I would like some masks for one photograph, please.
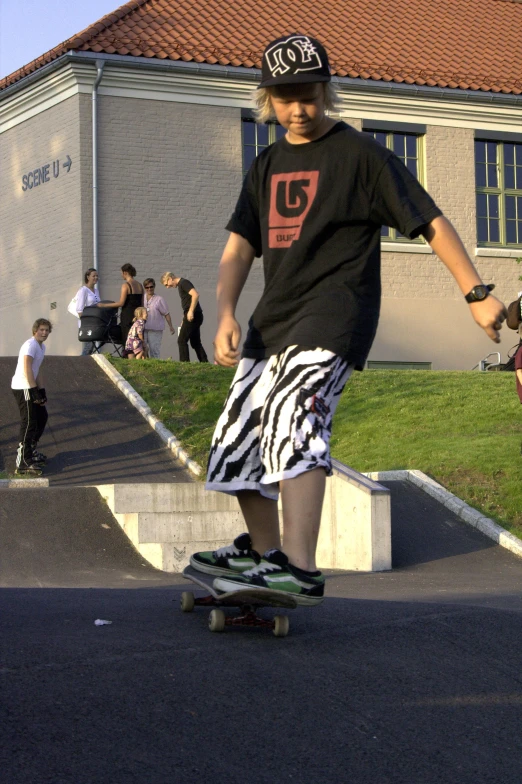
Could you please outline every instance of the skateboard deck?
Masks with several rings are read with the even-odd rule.
[[[245,626],[264,626],[272,628],[275,636],[287,636],[289,625],[287,616],[276,616],[270,620],[257,616],[256,608],[268,607],[294,609],[298,606],[295,598],[285,593],[262,588],[222,592],[216,591],[212,585],[217,576],[200,572],[187,565],[183,572],[184,577],[208,593],[203,597],[195,597],[191,592],[183,592],[181,598],[181,609],[185,612],[191,612],[195,606],[202,606],[219,608],[224,607],[232,607],[239,608],[243,613],[238,616],[228,616],[220,609],[212,609],[209,618],[209,626],[212,631],[223,631],[226,626],[234,625]]]

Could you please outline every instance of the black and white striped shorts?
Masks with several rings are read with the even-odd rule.
[[[327,350],[290,346],[277,354],[261,360],[243,358],[240,362],[214,433],[208,463],[206,488],[233,494],[240,490],[257,490],[265,497],[277,499],[280,481],[323,466],[328,476],[332,473],[329,449],[332,419],[343,388],[353,369],[347,361]]]

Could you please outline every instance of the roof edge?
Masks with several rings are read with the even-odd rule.
[[[31,84],[45,77],[68,63],[91,63],[95,65],[97,61],[120,66],[163,71],[176,71],[181,73],[233,78],[258,82],[261,78],[261,69],[238,66],[225,66],[214,64],[188,62],[177,60],[163,60],[125,55],[69,50],[61,56],[11,85],[0,92],[0,101],[24,89]],[[473,102],[522,107],[522,95],[489,91],[423,86],[369,79],[332,76],[332,83],[342,90],[347,88],[361,92],[399,95],[440,100]]]

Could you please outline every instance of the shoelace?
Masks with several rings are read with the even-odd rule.
[[[247,576],[248,578],[256,576],[263,576],[270,573],[280,571],[282,570],[280,566],[276,564],[265,562],[266,563],[261,563],[244,572],[243,571],[243,576]]]
[[[220,548],[213,553],[214,557],[218,557],[222,556],[225,557],[229,555],[240,555],[243,551],[238,550],[233,546],[227,546]]]

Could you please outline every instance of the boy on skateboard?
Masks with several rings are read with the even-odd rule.
[[[482,282],[452,225],[398,158],[372,138],[325,114],[335,103],[326,51],[318,41],[306,35],[291,34],[270,43],[263,54],[261,83],[256,98],[259,122],[275,116],[288,133],[256,158],[246,178],[233,215],[227,226],[230,235],[221,260],[217,287],[218,325],[214,346],[216,362],[227,367],[238,365],[223,412],[216,427],[208,463],[207,489],[236,494],[248,529],[226,548],[193,554],[190,564],[197,570],[216,575],[214,586],[220,592],[259,587],[292,593],[299,604],[317,605],[324,596],[324,577],[316,568],[315,557],[326,478],[331,472],[329,446],[332,418],[344,386],[353,370],[362,370],[376,332],[380,305],[380,226],[391,226],[410,239],[422,234],[452,274],[469,304],[473,318],[496,343],[506,310]],[[254,258],[263,256],[265,283],[263,294],[251,318],[241,357],[238,349],[242,333],[234,312]],[[277,499],[282,492],[283,546],[280,541]]]
[[[44,343],[52,330],[51,322],[43,317],[35,321],[32,329],[33,337],[24,342],[20,350],[17,365],[11,384],[14,396],[19,407],[21,420],[20,429],[20,440],[17,453],[15,474],[19,475],[32,476],[40,476],[46,461],[46,456],[36,450],[37,445],[44,431],[48,417],[46,406],[47,399],[43,385],[43,379],[41,371],[41,365],[45,356],[45,348]]]

